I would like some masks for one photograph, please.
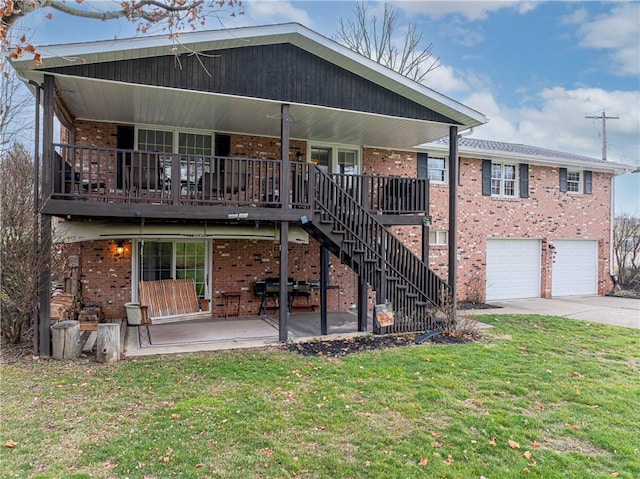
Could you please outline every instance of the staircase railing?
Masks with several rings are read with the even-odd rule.
[[[349,192],[316,166],[313,170],[314,178],[314,209],[317,213],[320,224],[320,229],[334,245],[343,261],[349,262],[355,271],[362,276],[378,292],[378,297],[391,302],[396,318],[394,327],[384,328],[386,332],[420,328],[427,329],[429,321],[427,312],[430,307],[444,305],[449,292],[449,286],[432,271],[383,225],[371,214],[364,209]]]

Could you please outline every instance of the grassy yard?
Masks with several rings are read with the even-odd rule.
[[[59,362],[44,360],[1,366],[0,477],[205,478],[369,478],[580,478],[640,478],[640,332],[565,319],[536,316],[481,316],[480,320],[495,325],[482,342],[460,345],[423,345],[366,352],[341,358],[307,357],[276,349],[145,358],[106,365],[89,362]]]

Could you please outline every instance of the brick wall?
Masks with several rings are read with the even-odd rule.
[[[541,296],[550,297],[552,260],[548,245],[558,238],[599,240],[599,292],[604,294],[611,286],[609,274],[610,175],[593,172],[593,195],[575,195],[559,192],[558,168],[530,165],[530,197],[526,199],[500,199],[481,196],[481,160],[462,157],[461,161],[458,209],[458,299],[484,301],[487,236],[506,238],[533,238],[543,240]],[[253,297],[252,284],[257,279],[279,276],[279,244],[267,241],[241,241],[215,240],[213,247],[213,277],[214,307],[217,315],[225,313],[220,291],[242,290],[242,314],[256,314],[260,299]],[[124,317],[124,303],[130,300],[131,261],[129,244],[122,256],[113,253],[115,242],[90,242],[79,246],[82,260],[82,282],[86,300],[101,301],[109,317]],[[415,176],[417,171],[416,153],[363,147],[363,174]],[[340,288],[329,292],[329,310],[346,309],[357,301],[357,276],[331,255],[330,284]],[[280,139],[236,134],[231,134],[231,156],[278,159],[280,155]],[[290,245],[289,272],[294,279],[319,280],[319,245],[313,239],[309,245]],[[69,134],[78,144],[111,147],[116,147],[116,126],[97,122],[77,121]],[[448,186],[433,184],[430,189],[430,212],[433,229],[448,230]],[[422,226],[402,226],[391,230],[419,257],[422,249]],[[448,251],[447,246],[431,246],[429,257],[430,267],[443,278],[447,279]],[[291,140],[290,160],[296,161],[298,152],[306,155],[306,141]]]

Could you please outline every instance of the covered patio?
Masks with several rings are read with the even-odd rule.
[[[281,344],[279,340],[278,318],[274,316],[262,315],[255,316],[225,319],[197,319],[163,324],[149,325],[148,332],[145,326],[126,326],[126,322],[122,324],[127,329],[126,333],[124,351],[125,356],[130,357],[164,354],[172,354],[207,351],[253,348]],[[321,316],[319,312],[311,312],[291,313],[288,323],[289,340],[296,342],[308,341],[317,338],[330,339],[336,337],[348,337],[356,335],[371,334],[371,321],[368,321],[367,332],[358,332],[358,318],[356,313],[348,311],[327,313],[328,335],[321,335]]]

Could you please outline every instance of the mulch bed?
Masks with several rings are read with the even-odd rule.
[[[372,335],[360,336],[342,339],[322,340],[300,343],[291,343],[281,346],[290,351],[309,356],[316,356],[339,357],[364,351],[386,348],[409,346],[415,344],[415,339],[422,333],[407,333],[409,334],[387,335]],[[428,339],[425,343],[438,344],[461,344],[469,342],[471,340],[444,334],[439,334]]]

